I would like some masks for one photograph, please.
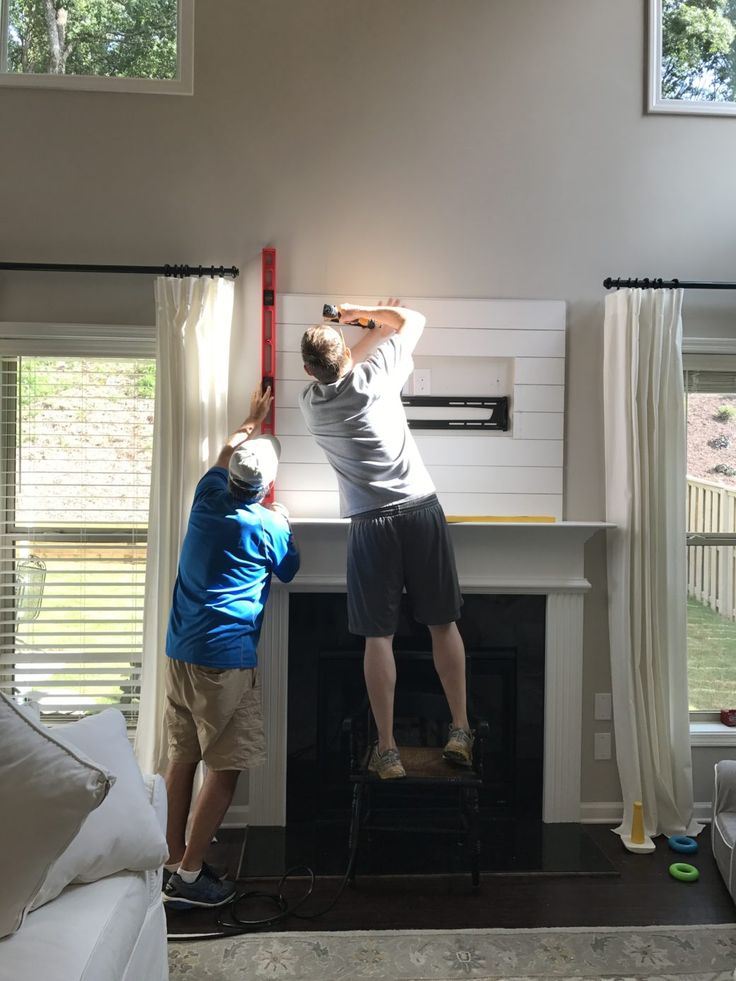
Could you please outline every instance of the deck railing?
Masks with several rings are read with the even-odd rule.
[[[729,619],[736,620],[736,549],[731,545],[688,546],[687,552],[688,594]],[[736,488],[731,488],[715,482],[687,478],[687,498],[688,532],[736,532]]]

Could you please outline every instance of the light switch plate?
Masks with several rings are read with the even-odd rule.
[[[611,732],[596,732],[594,735],[594,760],[607,760],[611,759],[611,754],[612,750],[611,743]]]
[[[612,697],[611,693],[595,693],[595,700],[594,719],[600,721],[612,720]]]

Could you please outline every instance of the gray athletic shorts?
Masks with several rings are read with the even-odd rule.
[[[415,501],[399,504],[353,516],[348,531],[347,564],[348,629],[352,633],[368,637],[392,636],[398,627],[401,597],[404,586],[410,600],[413,618],[426,626],[446,624],[458,619],[462,602],[457,576],[454,554],[444,513],[435,494]]]

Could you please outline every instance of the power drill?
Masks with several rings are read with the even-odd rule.
[[[339,312],[337,306],[332,304],[324,304],[322,313],[323,319],[328,320],[331,322],[340,323]],[[371,318],[362,317],[358,317],[349,323],[368,329],[374,329],[377,325],[376,321]]]

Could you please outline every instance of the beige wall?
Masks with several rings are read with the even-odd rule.
[[[125,263],[212,262],[248,266],[267,243],[279,247],[281,289],[439,296],[561,298],[570,304],[565,491],[567,519],[600,519],[604,514],[601,386],[602,279],[609,274],[733,280],[736,119],[644,115],[644,0],[324,0],[198,0],[196,30],[195,95],[190,98],[0,89],[0,254],[4,259]],[[147,322],[152,319],[151,284],[145,279],[0,275],[0,319]],[[607,648],[604,543],[599,534],[588,549],[588,573],[595,586],[587,607],[583,798],[614,801],[619,794],[614,765],[592,761],[592,692],[610,689]],[[721,296],[708,309],[695,293],[686,300],[689,333],[732,332],[734,307]],[[238,354],[249,386],[256,379],[257,337],[246,337]]]

